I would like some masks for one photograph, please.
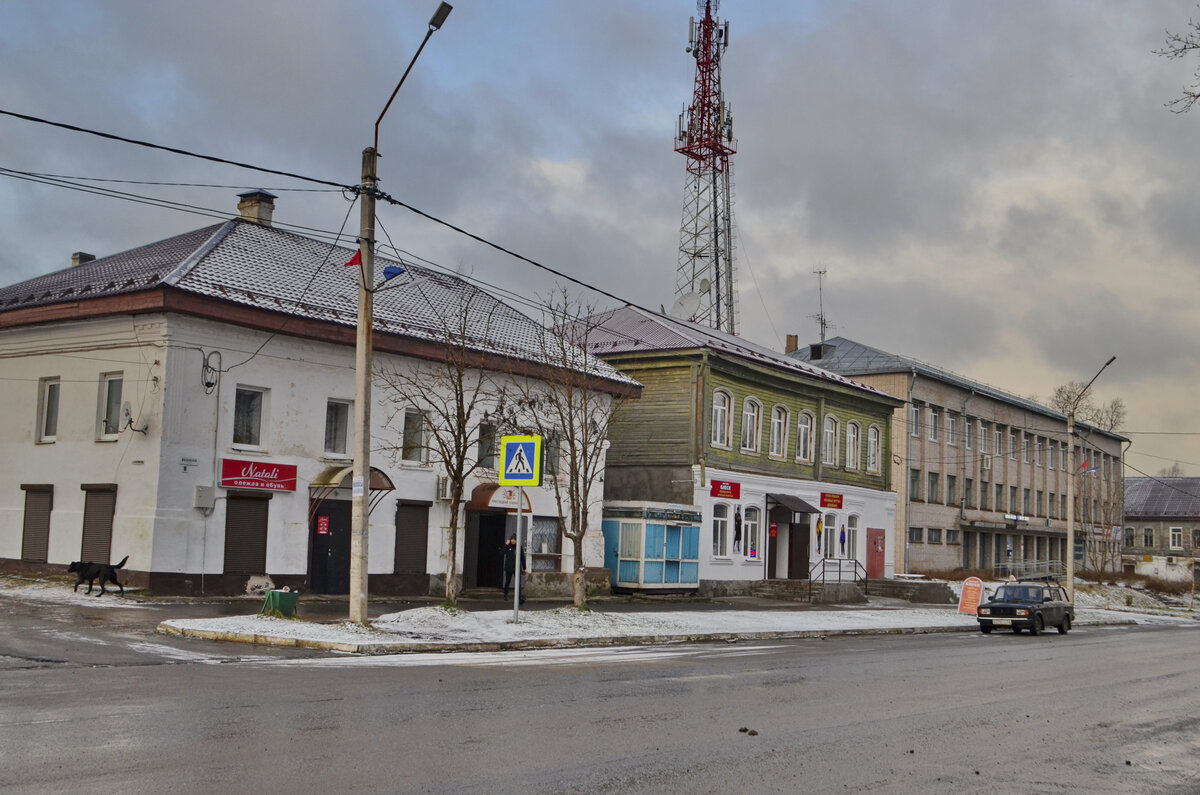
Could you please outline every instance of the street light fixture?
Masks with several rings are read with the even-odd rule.
[[[374,268],[375,204],[377,192],[378,131],[380,123],[431,35],[442,26],[452,9],[448,3],[442,2],[431,18],[424,38],[375,123],[373,145],[363,151],[362,168],[359,249],[361,257],[355,364],[356,387],[355,392],[355,446],[352,474],[352,497],[349,620],[365,624],[367,620],[370,465],[370,433]]]
[[[1074,436],[1075,430],[1075,413],[1085,394],[1103,371],[1115,361],[1115,355],[1108,360],[1076,396],[1069,406],[1067,414],[1068,424],[1068,441],[1067,516],[1067,556],[1066,575],[1068,599],[1074,602],[1074,587],[1075,561],[1074,546],[1074,480],[1077,474],[1076,469]]]

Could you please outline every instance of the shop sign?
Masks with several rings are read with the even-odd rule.
[[[729,499],[740,499],[740,483],[724,481],[714,480],[711,483],[710,495],[714,497]]]
[[[776,522],[771,522],[769,525],[769,537],[776,538],[778,534],[778,527]]]
[[[488,502],[486,506],[490,509],[518,510],[518,497],[519,491],[517,487],[507,486],[501,486],[495,490]],[[524,495],[524,505],[522,511],[532,513],[531,504],[528,494]]]
[[[220,486],[227,488],[235,488],[277,491],[296,491],[297,466],[231,459],[223,459]]]
[[[974,577],[970,577],[965,580],[962,587],[958,611],[960,613],[972,615],[976,615],[979,604],[981,600],[983,589],[982,581],[978,578]]]
[[[839,494],[821,492],[820,504],[821,508],[838,509],[843,509],[843,495]]]

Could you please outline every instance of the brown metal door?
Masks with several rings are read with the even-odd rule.
[[[809,532],[806,524],[789,524],[788,579],[809,579]]]
[[[867,579],[884,579],[885,565],[885,554],[886,534],[885,529],[867,528]]]

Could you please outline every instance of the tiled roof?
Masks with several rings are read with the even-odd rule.
[[[350,326],[356,325],[358,294],[357,269],[343,267],[356,249],[336,246],[276,228],[234,219],[222,223],[39,277],[0,290],[0,312],[149,290],[166,287],[266,310]],[[549,365],[542,352],[544,328],[508,305],[458,277],[376,255],[377,283],[386,265],[401,265],[406,273],[391,280],[375,294],[375,327],[377,332],[436,342],[445,339],[445,329],[458,333],[465,312],[467,334],[477,341],[476,349]],[[587,372],[606,380],[627,384],[637,383],[600,359],[588,356]]]
[[[893,397],[875,388],[733,335],[702,325],[632,307],[627,307],[597,316],[602,320],[589,336],[589,351],[600,357],[615,354],[705,348],[793,373],[885,397]]]
[[[1200,519],[1200,477],[1136,477],[1124,479],[1124,510],[1126,518]]]
[[[919,360],[885,352],[843,337],[835,337],[825,342],[834,349],[820,359],[821,366],[850,377],[891,373],[912,373],[958,387],[1025,410],[1063,422],[1067,421],[1066,415],[1042,404],[1004,391]],[[1077,425],[1122,441],[1129,441],[1120,434],[1099,429],[1077,420]],[[800,361],[811,362],[811,348],[806,346],[789,355]]]

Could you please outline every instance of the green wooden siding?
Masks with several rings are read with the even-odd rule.
[[[691,465],[695,459],[694,417],[696,410],[694,379],[698,368],[691,362],[675,360],[663,363],[633,362],[615,365],[644,385],[640,399],[625,402],[613,420],[610,436],[611,444],[607,460],[624,464]]]

